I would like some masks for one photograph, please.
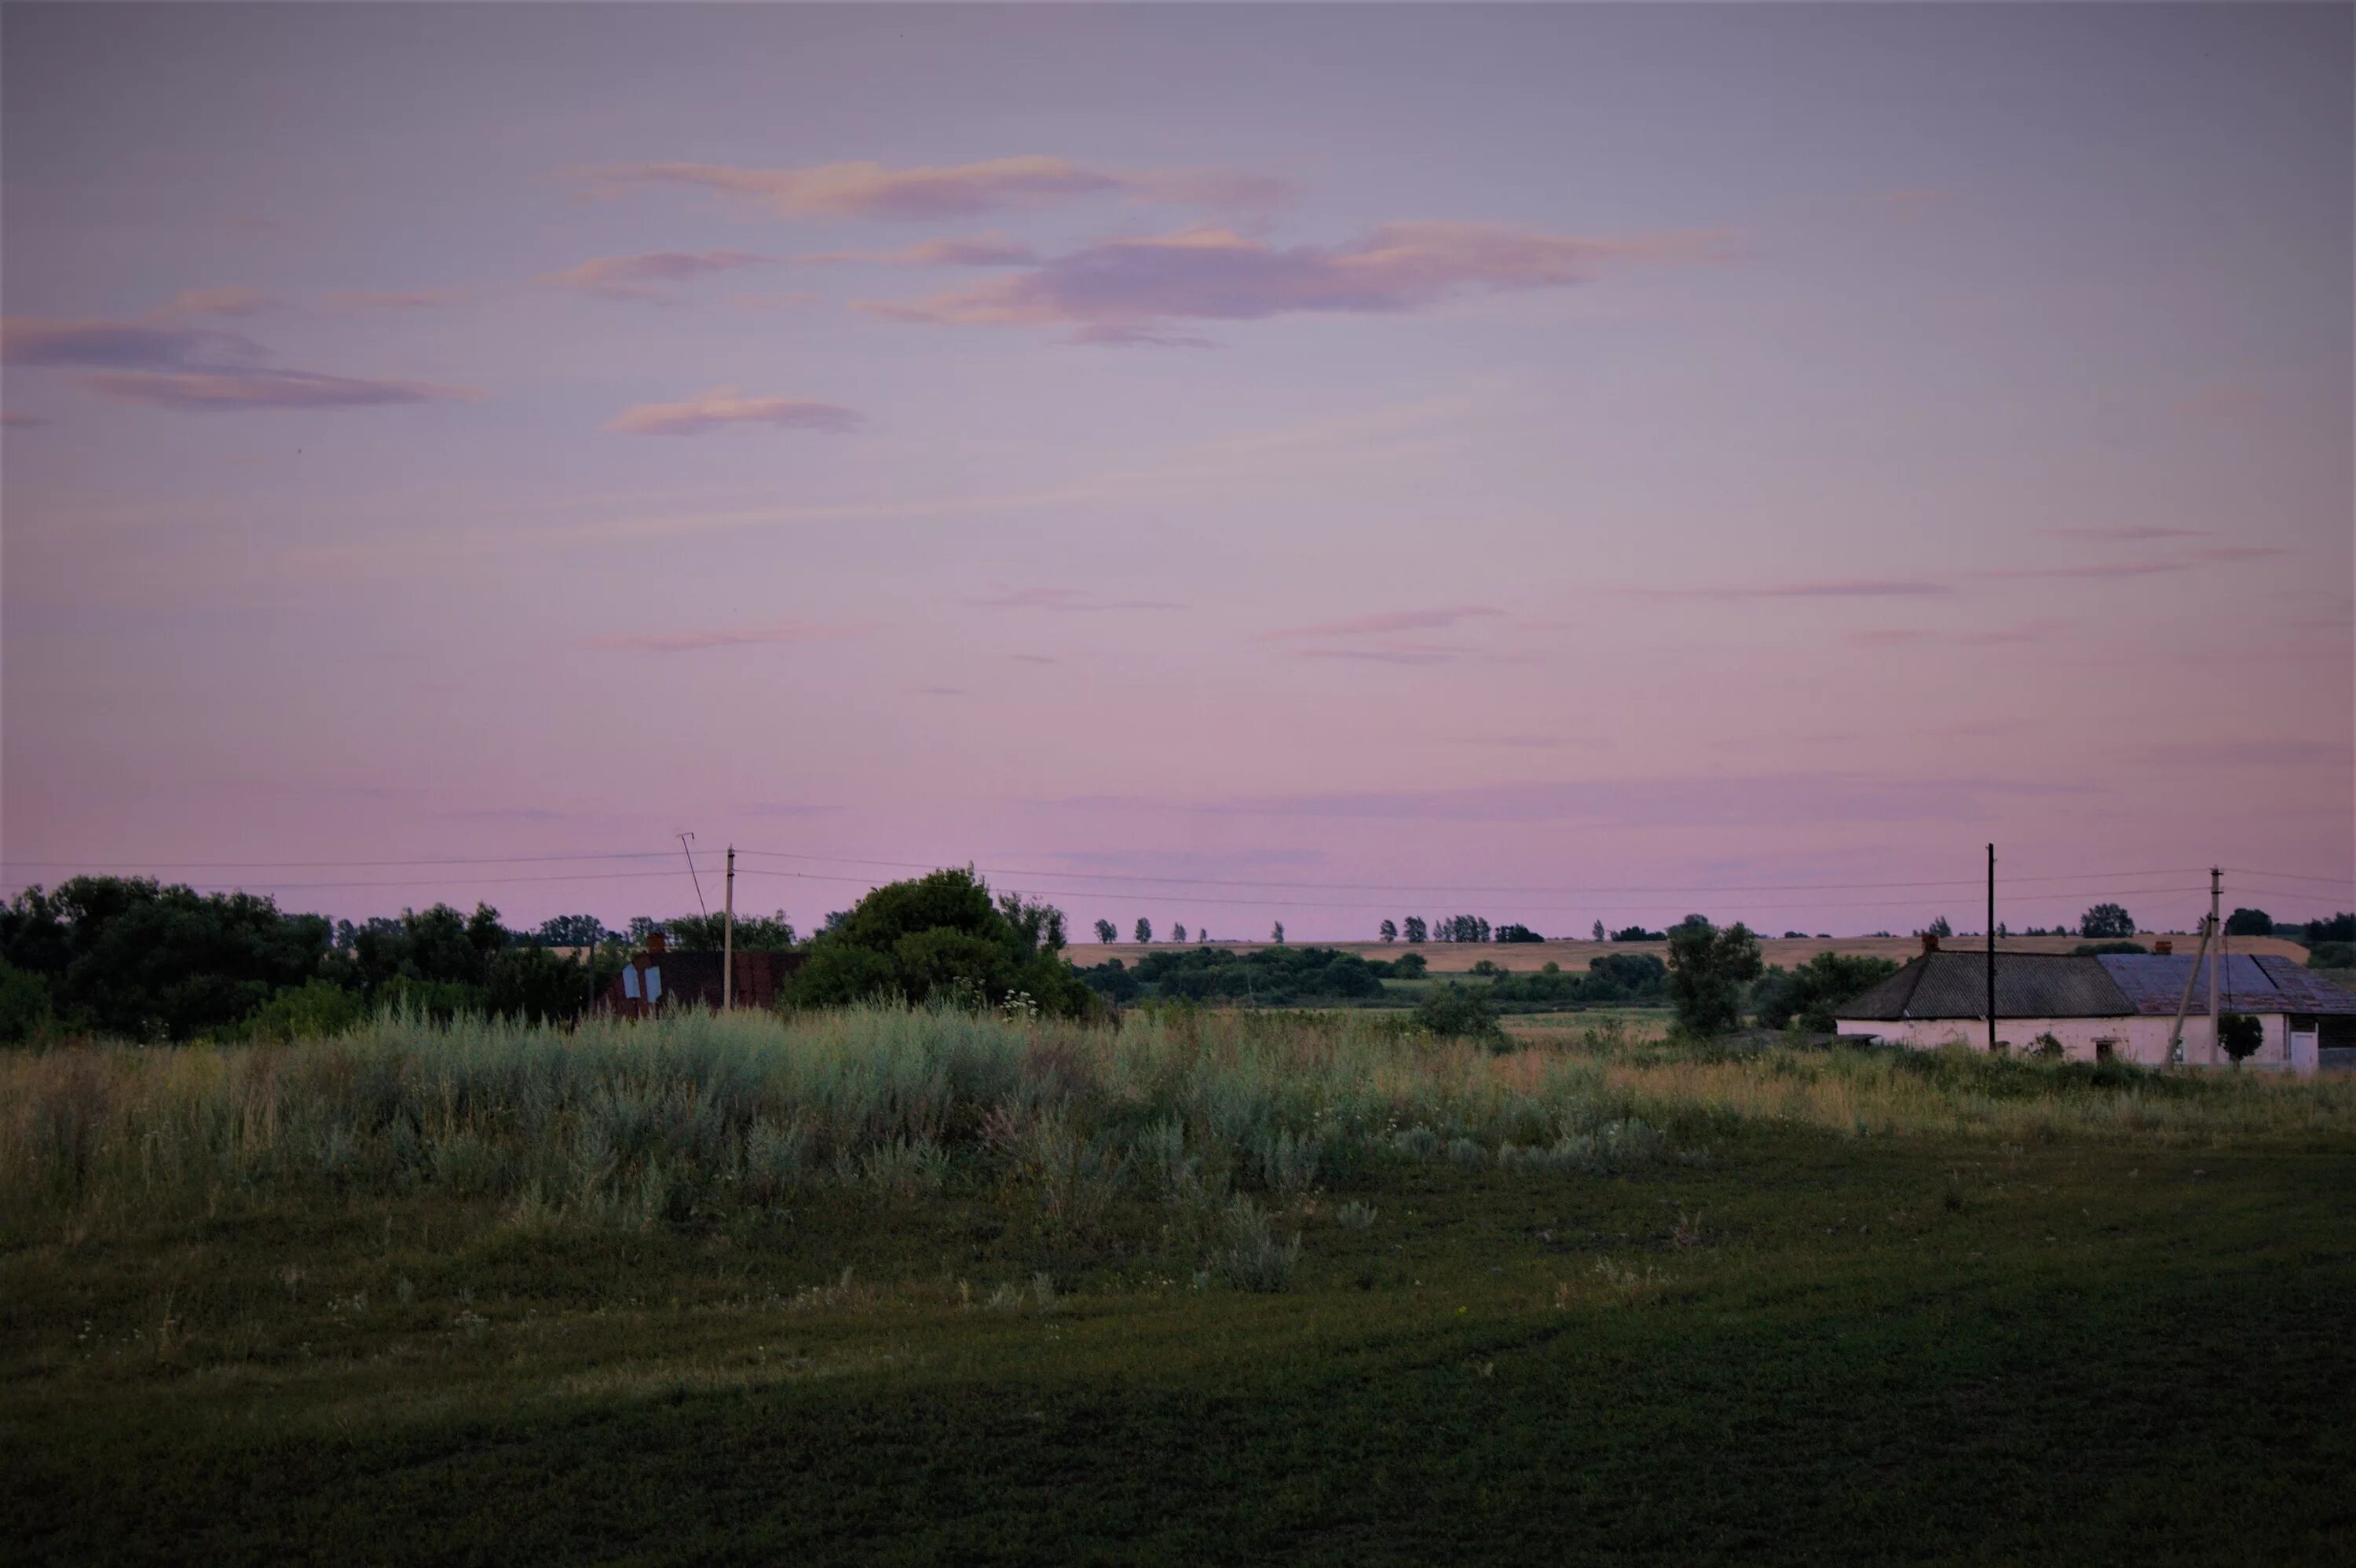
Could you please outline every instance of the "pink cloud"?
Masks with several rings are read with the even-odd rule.
[[[97,372],[75,377],[77,383],[112,400],[198,411],[277,409],[327,409],[475,399],[479,395],[468,389],[406,380],[369,379],[232,362],[262,357],[261,347],[238,334],[107,320],[58,321],[11,317],[0,329],[0,360],[22,365],[93,368]]]
[[[1066,613],[1138,610],[1178,610],[1185,607],[1176,602],[1141,599],[1116,600],[1082,590],[1059,587],[1034,587],[1009,591],[963,601],[968,606],[1009,609],[1034,609]]]
[[[165,326],[145,323],[91,319],[67,321],[13,316],[0,323],[0,362],[21,365],[155,368],[220,359],[259,357],[262,351],[257,344],[239,335],[204,328]]]
[[[282,308],[278,302],[249,287],[231,286],[203,290],[182,291],[166,306],[162,315],[201,315],[237,317],[257,315]]]
[[[864,424],[863,417],[847,408],[819,401],[776,397],[747,396],[734,387],[720,387],[680,403],[634,405],[602,428],[610,432],[647,435],[693,435],[735,424],[761,424],[782,428],[848,433]]]
[[[1692,254],[1698,249],[1695,237],[1596,240],[1552,235],[1508,225],[1427,221],[1387,224],[1352,246],[1277,248],[1226,229],[1200,229],[1161,237],[1106,241],[1049,261],[1022,274],[913,302],[861,302],[861,307],[890,318],[937,325],[1067,325],[1088,330],[1138,328],[1172,318],[1243,320],[1296,312],[1396,312],[1425,307],[1457,293],[1559,287],[1588,281],[1607,266]]]
[[[350,310],[410,310],[432,308],[466,303],[473,297],[473,291],[459,285],[419,290],[335,293],[327,296],[327,302],[334,308]]]
[[[49,421],[44,418],[11,411],[0,411],[0,428],[10,429],[34,428],[47,425]]]
[[[451,400],[475,401],[480,395],[469,389],[412,381],[357,379],[295,370],[240,368],[173,371],[134,370],[78,376],[78,383],[113,400],[197,411],[221,411],[264,409],[329,409]]]
[[[803,262],[823,264],[862,262],[905,267],[990,267],[1034,264],[1038,258],[1030,246],[998,236],[981,236],[973,238],[938,240],[914,244],[895,250],[876,251],[843,251],[798,257]]]
[[[669,296],[668,286],[715,273],[775,263],[776,258],[741,251],[721,250],[697,253],[669,251],[594,259],[562,272],[545,274],[536,280],[542,284],[612,300],[659,300]]]
[[[2201,547],[2191,551],[2195,557],[2203,560],[2222,563],[2237,562],[2278,557],[2289,552],[2278,547],[2241,545]]]
[[[2039,530],[2043,537],[2081,539],[2110,542],[2150,542],[2202,537],[2202,531],[2151,525],[2128,525],[2115,527],[2055,528]]]
[[[873,624],[825,624],[804,623],[786,623],[768,626],[718,628],[671,634],[618,634],[593,639],[593,647],[657,654],[673,654],[731,647],[786,645],[866,636],[876,629]]]
[[[1293,197],[1293,187],[1280,179],[1219,171],[1163,171],[1130,174],[1088,168],[1059,157],[1030,155],[942,167],[892,168],[873,161],[846,162],[800,168],[759,168],[690,162],[635,162],[587,170],[588,195],[605,196],[634,188],[667,186],[709,190],[791,218],[933,219],[967,217],[1098,195],[1119,194],[1139,202],[1264,210]]]
[[[1430,665],[1454,663],[1479,651],[1467,645],[1420,642],[1387,641],[1357,647],[1328,646],[1301,646],[1289,650],[1294,657],[1407,665]]]
[[[1976,574],[1981,577],[1997,580],[2125,580],[2180,572],[2190,569],[2190,562],[2183,560],[2139,560],[2033,568],[1996,569]]]
[[[1451,627],[1466,619],[1500,616],[1505,613],[1492,606],[1472,605],[1380,613],[1343,621],[1260,633],[1260,641],[1310,638],[1324,639],[1382,635]]]
[[[1925,579],[1845,579],[1811,581],[1775,584],[1693,589],[1636,589],[1628,591],[1640,596],[1655,599],[1699,599],[1703,600],[1895,598],[1947,596],[1955,592],[1951,584]]]

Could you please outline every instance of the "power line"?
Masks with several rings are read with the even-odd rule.
[[[1339,900],[1288,900],[1190,897],[1189,904],[1263,908],[1396,910],[1397,904]],[[2201,891],[2179,886],[2116,889],[2072,889],[2014,896],[2012,903],[2069,901],[2089,897],[2137,896]],[[1886,908],[1924,908],[1937,901],[1931,898],[1883,901],[1785,901],[1755,904],[1751,907],[1765,910]],[[793,870],[739,867],[739,875],[783,878],[873,887],[874,880]],[[1580,905],[1518,905],[1520,912],[1591,914],[1600,907],[1592,902]],[[1607,907],[1622,913],[1648,913],[1689,908],[1689,903],[1641,905],[1618,904]],[[1108,898],[1122,895],[1108,892],[1090,895]]]
[[[101,861],[0,859],[0,866],[43,868],[79,868],[91,870],[152,869],[327,869],[418,866],[453,866],[665,859],[673,851],[587,853],[458,858],[424,858],[377,859],[241,860],[196,861]]]
[[[2318,882],[2340,887],[2356,887],[2356,878],[2318,877],[2307,874],[2273,872],[2243,868],[2223,868],[2227,872],[2233,875],[2273,880]]]
[[[1471,884],[1395,884],[1170,877],[1139,874],[977,867],[992,876],[1098,880],[1183,886],[1497,896],[1537,895],[1580,896],[1617,893],[1740,893],[1754,891],[1829,891],[1950,887],[1978,888],[1980,881],[1971,879],[1841,883],[1548,886],[1486,887]],[[2008,883],[2080,882],[2202,873],[2207,868],[2178,868],[2112,872],[2093,872],[2009,879]],[[831,864],[865,865],[904,869],[938,869],[929,863],[739,849],[739,855]]]

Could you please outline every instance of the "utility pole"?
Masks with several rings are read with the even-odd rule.
[[[2203,919],[2199,949],[2196,954],[2194,965],[2189,969],[2170,1039],[2169,1058],[2170,1064],[2182,1064],[2185,1060],[2182,1039],[2184,1025],[2192,991],[2200,976],[2201,961],[2207,956],[2212,933],[2213,916]]]
[[[692,859],[691,843],[695,836],[691,831],[677,834],[682,843],[682,849],[691,871],[691,876],[698,897],[700,912],[708,920],[708,907],[701,892],[700,882]]]
[[[1986,979],[1988,1032],[1987,1050],[1992,1056],[1997,1049],[1997,1000],[1996,912],[1995,878],[1996,858],[1994,844],[1987,845],[1987,896]]]
[[[734,849],[732,844],[727,848],[723,910],[723,1010],[733,1009],[733,913]]]
[[[2211,1027],[2208,1063],[2213,1067],[2218,1063],[2220,1033],[2218,974],[2224,954],[2224,939],[2221,917],[2222,874],[2220,869],[2211,867],[2211,908],[2209,916],[2211,930],[2216,933],[2216,952],[2209,961],[2208,1003]]]

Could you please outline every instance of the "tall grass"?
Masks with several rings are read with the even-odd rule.
[[[519,1223],[642,1228],[789,1203],[818,1189],[845,1189],[891,1203],[958,1187],[1023,1196],[1053,1232],[1085,1238],[1120,1198],[1176,1206],[1207,1228],[1231,1220],[1239,1193],[1281,1203],[1398,1160],[1441,1161],[1501,1172],[1619,1171],[1686,1151],[1749,1122],[1796,1123],[1852,1136],[1939,1132],[2021,1140],[2076,1136],[2210,1139],[2356,1131],[2356,1083],[2082,1070],[1955,1055],[1782,1050],[1724,1055],[1590,1033],[1496,1057],[1479,1046],[1439,1044],[1358,1015],[1163,1014],[1120,1029],[939,1011],[871,1008],[794,1017],[689,1012],[646,1023],[590,1021],[577,1030],[389,1014],[332,1041],[226,1048],[88,1047],[0,1058],[0,1233],[17,1240],[83,1231],[118,1220],[217,1214],[294,1195],[440,1193],[511,1204]],[[1237,1255],[1277,1256],[1254,1236],[1230,1238]]]

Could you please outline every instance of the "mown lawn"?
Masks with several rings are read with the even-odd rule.
[[[2356,1555],[2356,1148],[2337,1134],[2239,1140],[1858,1136],[1755,1120],[1685,1141],[1708,1157],[1610,1175],[1387,1163],[1310,1191],[1282,1211],[1304,1239],[1290,1289],[1259,1295],[1197,1277],[1149,1201],[1135,1199],[1085,1247],[997,1191],[956,1186],[926,1197],[827,1189],[768,1211],[625,1233],[519,1221],[505,1202],[416,1192],[270,1203],[16,1240],[0,1263],[0,1507],[11,1561],[666,1562],[1865,1561],[2333,1562]],[[1351,1200],[1377,1211],[1363,1230],[1340,1218]]]

